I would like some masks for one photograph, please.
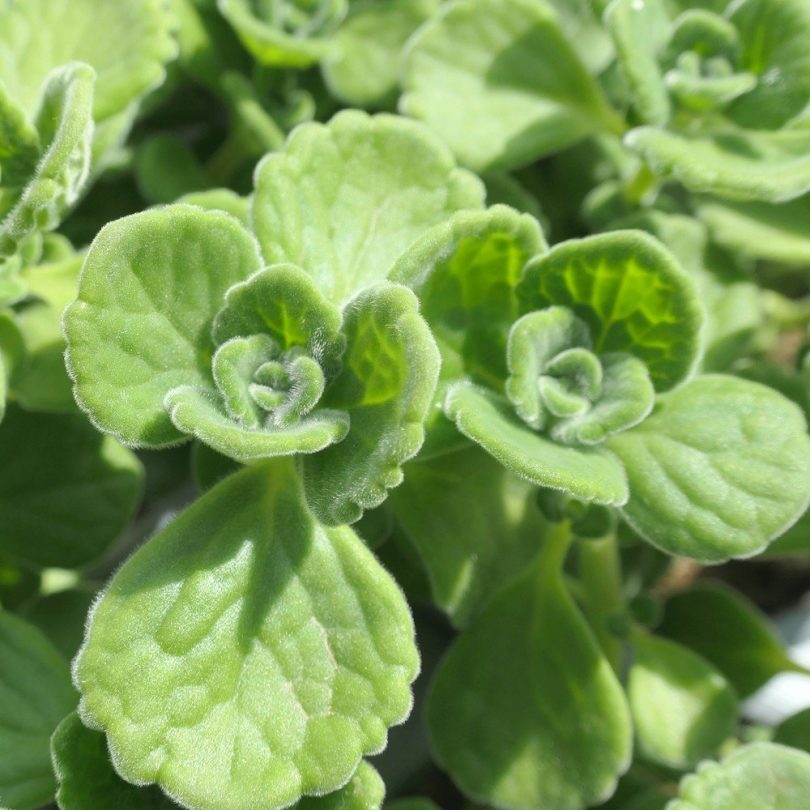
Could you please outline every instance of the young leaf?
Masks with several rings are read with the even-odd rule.
[[[319,519],[330,525],[353,522],[361,516],[363,510],[378,506],[402,479],[401,465],[417,453],[424,439],[424,421],[434,393],[439,371],[439,353],[429,329],[419,314],[417,298],[407,288],[387,283],[371,288],[359,294],[344,311],[344,332],[348,342],[342,370],[324,396],[324,406],[349,414],[350,430],[342,441],[304,460],[304,482],[308,500]]]
[[[500,591],[462,633],[441,664],[434,679],[427,708],[427,722],[437,760],[468,795],[501,808],[553,808],[557,810],[577,810],[604,800],[613,792],[618,776],[628,768],[632,744],[632,731],[628,708],[620,685],[561,580],[560,538],[553,538],[526,572]]]
[[[98,558],[129,523],[140,499],[143,483],[143,470],[137,458],[113,439],[96,432],[81,415],[30,414],[17,408],[10,408],[0,426],[0,547],[4,552],[38,566],[78,567]]]
[[[696,585],[686,591],[674,595],[667,601],[663,621],[659,628],[660,633],[694,650],[718,669],[733,686],[741,698],[746,698],[780,672],[805,670],[789,658],[783,647],[761,613],[751,604],[729,589],[713,585]]]
[[[789,717],[778,726],[774,735],[773,742],[799,749],[810,753],[810,708],[801,711]]]
[[[737,699],[727,680],[706,661],[688,649],[672,642],[644,633],[637,633],[633,642],[634,659],[629,671],[628,698],[640,747],[645,755],[669,767],[686,769],[716,754],[723,743],[732,736],[737,718]]]
[[[594,351],[598,354],[609,352],[627,352],[644,361],[657,390],[667,390],[683,380],[690,372],[698,357],[703,313],[694,281],[659,241],[640,231],[617,231],[561,243],[529,263],[518,289],[525,313],[553,305],[568,307],[589,326]]]
[[[678,797],[667,804],[666,810],[804,810],[810,790],[810,754],[773,743],[759,742],[740,747],[727,756],[722,762],[704,762],[694,774],[688,775],[680,782]]]
[[[539,224],[535,219],[505,206],[497,205],[483,211],[459,212],[421,237],[394,265],[390,278],[414,289],[420,300],[422,312],[435,334],[443,356],[443,378],[452,378],[452,369],[460,368],[474,378],[500,387],[506,375],[505,354],[508,330],[518,315],[518,303],[514,292],[524,267],[530,258],[547,250]]]
[[[384,748],[387,726],[401,722],[410,711],[410,688],[419,666],[410,614],[398,587],[349,528],[322,528],[307,509],[292,462],[284,460],[253,466],[223,480],[141,549],[120,569],[93,613],[85,644],[75,663],[75,679],[83,695],[79,713],[92,727],[105,729],[117,770],[130,782],[156,783],[186,806],[203,810],[282,808],[308,794],[323,794],[344,785],[364,755]]]
[[[310,123],[295,130],[282,153],[268,155],[256,169],[252,217],[254,227],[267,263],[292,262],[310,273],[322,294],[335,303],[343,303],[364,288],[386,278],[395,260],[423,233],[458,210],[480,208],[483,204],[483,185],[474,175],[457,168],[451,154],[425,126],[385,114],[370,117],[358,111],[342,111],[326,125]]]
[[[236,220],[226,214],[187,205],[178,205],[125,217],[104,227],[94,240],[83,267],[77,299],[67,310],[64,323],[68,346],[66,360],[75,384],[76,399],[98,426],[134,446],[162,447],[178,442],[184,436],[172,423],[163,403],[166,393],[179,385],[208,386],[214,347],[210,327],[229,287],[247,278],[263,265],[255,242]]]
[[[810,501],[810,442],[803,414],[797,406],[770,388],[733,377],[712,375],[701,377],[668,394],[659,397],[654,412],[638,426],[608,438],[607,445],[621,458],[627,471],[631,495],[622,512],[636,531],[662,550],[711,563],[756,554],[798,519]]]
[[[53,799],[55,785],[49,754],[49,738],[64,716],[72,711],[76,703],[76,694],[71,685],[68,664],[40,632],[22,620],[4,611],[0,611],[0,805],[15,810],[27,810],[39,807]]]
[[[463,434],[480,445],[512,473],[539,486],[560,490],[582,500],[616,506],[624,504],[628,497],[626,475],[619,460],[610,452],[598,447],[565,446],[556,443],[537,433],[517,418],[509,404],[503,399],[480,387],[462,383],[450,387],[444,405],[445,411]]]
[[[560,20],[553,7],[542,0],[458,0],[448,5],[419,30],[410,43],[405,56],[404,94],[399,104],[402,112],[423,120],[449,144],[462,163],[480,172],[513,168],[560,149],[592,133],[621,130],[622,125],[605,100],[600,89],[562,31]]]

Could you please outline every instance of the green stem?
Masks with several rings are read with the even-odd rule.
[[[616,634],[614,622],[625,614],[626,607],[622,589],[621,571],[616,537],[614,532],[600,539],[584,541],[579,544],[579,573],[585,596],[585,612],[601,647],[615,672],[620,675],[622,671],[624,646],[622,639]]]
[[[541,574],[554,572],[555,577],[561,573],[564,561],[573,538],[571,531],[570,521],[564,520],[555,524],[545,542],[539,559]]]

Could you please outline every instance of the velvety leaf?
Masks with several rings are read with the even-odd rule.
[[[390,0],[384,4],[373,0],[353,0],[346,19],[335,33],[331,49],[321,62],[324,78],[331,92],[340,99],[357,106],[373,106],[385,101],[396,91],[399,80],[401,50],[412,33],[437,10],[440,0]]]
[[[384,748],[387,726],[401,722],[410,710],[410,684],[419,668],[411,618],[399,588],[349,528],[322,528],[307,510],[293,464],[285,460],[253,466],[222,481],[144,546],[121,568],[96,608],[75,667],[75,679],[83,695],[79,714],[93,727],[105,729],[117,769],[129,782],[156,783],[183,804],[201,810],[282,808],[308,794],[322,794],[344,785],[364,755]]]
[[[605,131],[619,132],[623,126],[604,99],[596,81],[591,76],[563,32],[560,19],[551,4],[529,0],[458,0],[449,4],[417,32],[407,49],[400,109],[407,114],[423,120],[447,142],[463,164],[482,172],[516,167],[560,149],[589,134]]]
[[[135,153],[134,171],[137,184],[140,192],[148,202],[155,204],[173,203],[185,194],[200,191],[214,184],[199,161],[188,145],[179,138],[168,134],[161,134],[152,137],[140,144]]]
[[[348,339],[342,370],[324,396],[323,405],[349,414],[350,430],[342,441],[304,460],[304,481],[308,500],[320,519],[331,526],[358,520],[363,510],[378,506],[402,479],[401,465],[417,453],[424,439],[424,421],[434,393],[439,371],[439,353],[428,326],[419,314],[417,299],[410,290],[399,285],[387,284],[371,288],[359,294],[344,311],[344,333]]]
[[[462,383],[450,388],[444,406],[448,417],[454,419],[459,430],[482,447],[512,473],[537,485],[564,491],[579,499],[616,506],[625,503],[628,497],[627,479],[621,464],[613,454],[596,447],[583,447],[559,445],[532,430],[513,413],[508,402],[482,388]]]
[[[402,485],[393,491],[389,500],[399,524],[418,551],[427,571],[434,600],[438,606],[448,613],[456,626],[463,627],[497,588],[519,572],[535,555],[545,527],[534,501],[534,487],[511,475],[494,459],[476,446],[424,461],[416,460],[405,467],[405,479]]]
[[[249,216],[250,202],[248,198],[239,195],[227,188],[217,188],[203,191],[198,191],[189,193],[180,198],[178,202],[196,205],[206,210],[219,210],[229,214],[237,219],[245,226],[249,227]]]
[[[773,742],[799,749],[810,753],[810,708],[797,712],[780,723],[775,732]]]
[[[681,134],[651,127],[640,127],[629,132],[625,138],[625,144],[644,158],[658,175],[671,176],[693,192],[704,192],[739,200],[762,200],[770,202],[782,202],[796,198],[810,191],[810,128],[783,129],[776,131],[747,131],[730,127],[691,135]]]
[[[159,0],[118,0],[112,3],[99,3],[94,0],[11,0],[0,7],[0,80],[32,117],[37,109],[42,85],[51,69],[72,61],[86,62],[94,69],[98,77],[93,104],[93,116],[97,122],[121,113],[140,97],[163,81],[165,65],[175,54],[176,48],[171,32],[173,19],[167,4]]]
[[[500,387],[506,375],[505,356],[507,333],[518,313],[518,303],[514,292],[524,267],[530,258],[546,251],[546,245],[539,224],[532,217],[503,206],[495,206],[480,212],[461,212],[426,233],[396,263],[390,277],[412,288],[420,299],[422,312],[434,333],[443,356],[443,379],[452,378],[451,369],[461,368],[475,379]]]
[[[737,698],[727,680],[705,660],[681,645],[644,633],[636,633],[633,642],[634,657],[629,673],[628,698],[640,747],[644,755],[670,767],[686,769],[716,754],[720,748],[733,734],[737,718]]]
[[[630,762],[632,731],[628,708],[620,685],[561,580],[560,538],[554,538],[527,571],[500,591],[461,634],[438,668],[427,705],[427,722],[437,760],[468,795],[501,808],[553,808],[557,810],[577,810],[607,799]]]
[[[36,565],[70,568],[83,565],[99,557],[131,520],[141,495],[143,480],[142,466],[133,454],[110,437],[103,436],[93,429],[81,415],[30,414],[17,408],[10,408],[0,426],[0,547],[4,552]]]
[[[687,776],[680,783],[678,797],[667,804],[666,810],[804,810],[810,790],[810,754],[773,743],[759,742],[737,748],[721,762],[704,762],[695,773]]]
[[[305,797],[294,806],[295,810],[380,810],[385,796],[385,786],[381,778],[373,766],[366,761],[362,761],[349,782],[337,791],[323,796]]]
[[[67,660],[72,660],[81,645],[88,612],[95,598],[95,590],[85,587],[79,587],[41,596],[24,610],[24,618],[39,629]]]
[[[361,289],[386,278],[394,262],[424,231],[448,218],[455,210],[480,208],[483,204],[483,186],[472,174],[457,168],[450,153],[427,128],[411,121],[383,114],[370,117],[356,110],[339,113],[327,124],[309,124],[296,129],[283,152],[268,155],[256,169],[252,221],[267,263],[292,262],[309,272],[322,294],[336,303],[345,302]]]
[[[76,399],[101,428],[136,446],[163,447],[179,441],[184,436],[172,423],[162,403],[167,392],[180,385],[210,387],[211,359],[214,349],[210,326],[228,288],[247,278],[263,265],[255,242],[233,217],[217,211],[205,211],[189,205],[177,205],[120,219],[105,226],[93,242],[84,265],[77,300],[66,311],[67,364],[74,380]]]
[[[694,650],[718,669],[734,687],[741,698],[747,697],[764,685],[773,676],[786,671],[805,671],[789,659],[784,648],[762,615],[755,606],[729,589],[713,585],[698,585],[674,595],[667,601],[663,621],[658,629],[662,634]]]
[[[733,377],[710,375],[697,379],[658,399],[653,413],[637,427],[610,437],[606,444],[621,458],[627,471],[631,495],[622,512],[635,531],[663,550],[711,563],[756,554],[798,519],[810,499],[810,443],[804,417],[797,406],[770,388]]]
[[[698,359],[703,313],[694,282],[659,241],[640,231],[618,231],[560,243],[528,264],[518,290],[525,312],[555,305],[568,307],[589,326],[595,353],[626,352],[644,361],[657,390],[665,390],[685,379]]]
[[[37,629],[7,612],[0,610],[0,805],[15,810],[32,810],[49,802],[54,795],[55,783],[49,752],[49,738],[64,716],[72,711],[76,703],[76,695],[71,684],[68,663]]]

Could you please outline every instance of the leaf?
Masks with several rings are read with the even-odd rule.
[[[529,0],[459,0],[447,5],[416,33],[406,50],[400,111],[424,121],[446,141],[462,163],[479,172],[511,169],[570,145],[589,134],[621,131],[623,126],[561,29],[561,21],[551,4]]]
[[[658,629],[660,633],[692,649],[714,665],[731,683],[741,698],[749,697],[775,675],[787,671],[805,671],[791,660],[761,613],[749,602],[729,589],[715,585],[700,584],[674,595],[667,601],[663,621]]]
[[[810,265],[810,237],[807,232],[807,223],[810,219],[810,195],[806,195],[785,203],[775,204],[754,201],[740,202],[703,198],[698,201],[697,214],[708,227],[715,241],[728,249],[756,259],[762,259],[798,266]]]
[[[641,425],[608,438],[607,445],[624,462],[630,486],[630,498],[623,508],[624,517],[637,532],[664,551],[711,563],[757,554],[801,516],[810,500],[810,444],[803,414],[796,405],[766,386],[729,376],[707,374],[658,399],[654,411]]]
[[[24,618],[39,629],[67,660],[71,660],[81,646],[88,612],[95,597],[95,590],[85,586],[40,596],[24,610]]]
[[[429,576],[433,598],[437,605],[448,614],[455,626],[462,627],[477,613],[497,588],[519,572],[534,557],[545,527],[534,502],[534,488],[511,475],[494,459],[475,446],[426,461],[416,460],[405,466],[405,481],[388,498],[398,523],[418,551]]]
[[[774,742],[810,753],[810,707],[786,718],[776,729],[773,740]]]
[[[98,558],[129,523],[140,500],[143,484],[143,470],[137,458],[113,439],[99,434],[79,415],[29,414],[17,408],[9,408],[0,427],[0,539],[0,550],[38,566],[78,567]]]
[[[163,81],[166,63],[175,56],[176,48],[171,32],[173,18],[166,4],[160,0],[129,0],[100,4],[93,0],[9,0],[0,10],[0,80],[32,117],[38,105],[42,85],[52,69],[72,61],[86,62],[94,69],[98,77],[93,104],[93,117],[98,122],[123,112],[134,102]]]
[[[444,360],[444,378],[453,379],[448,369],[460,368],[476,379],[501,387],[506,374],[505,360],[507,333],[519,313],[515,290],[523,269],[529,259],[547,249],[540,227],[535,219],[505,206],[498,205],[479,212],[460,212],[428,232],[400,257],[389,277],[412,288],[420,299],[422,312],[435,335]]]
[[[337,791],[323,796],[306,797],[295,805],[296,810],[380,810],[385,794],[385,786],[381,778],[373,766],[366,761],[362,761],[349,782]]]
[[[75,679],[83,695],[79,713],[88,725],[105,729],[117,769],[127,780],[144,784],[155,782],[184,805],[201,810],[282,808],[304,795],[326,793],[345,784],[363,756],[385,747],[387,726],[401,722],[410,711],[410,688],[418,668],[412,620],[401,592],[355,534],[346,527],[331,529],[318,525],[306,507],[291,461],[277,461],[250,467],[223,480],[144,546],[118,572],[95,610],[75,668]]]
[[[669,767],[687,769],[716,754],[722,745],[733,735],[737,718],[737,699],[727,680],[704,659],[678,644],[644,633],[636,633],[633,644],[634,658],[629,673],[628,698],[640,747],[646,756]]]
[[[512,473],[536,485],[564,491],[580,499],[614,506],[624,504],[628,497],[626,476],[621,464],[613,454],[596,447],[584,447],[559,445],[533,431],[514,415],[505,401],[482,388],[463,383],[452,386],[448,392],[444,407],[448,417],[454,419],[459,430],[482,447]]]
[[[229,287],[253,274],[262,264],[253,238],[229,215],[182,204],[121,218],[105,226],[92,243],[82,271],[77,300],[67,309],[64,322],[67,345],[66,363],[75,383],[74,392],[77,400],[100,428],[135,446],[162,447],[176,443],[184,437],[173,425],[162,403],[167,392],[180,385],[209,386],[213,348],[211,323]]]
[[[501,808],[553,808],[557,810],[576,810],[605,800],[614,791],[617,779],[628,767],[632,745],[632,726],[622,689],[562,582],[559,538],[554,538],[524,574],[499,591],[459,637],[438,668],[428,700],[427,722],[436,758],[468,796]]]
[[[217,5],[223,16],[230,22],[244,46],[260,64],[272,66],[306,67],[316,62],[330,51],[330,35],[345,14],[348,6],[347,0],[319,0],[315,2],[302,2],[298,0],[286,0],[270,5],[252,0],[218,0]]]
[[[694,774],[687,775],[680,783],[678,798],[667,803],[666,810],[804,810],[810,790],[810,754],[783,746],[764,742],[757,742],[737,748],[720,763],[704,762]]]
[[[150,203],[162,204],[174,202],[185,194],[199,192],[214,184],[192,150],[178,137],[165,133],[151,137],[138,146],[135,152],[134,170],[137,186],[143,197]],[[167,167],[171,167],[171,171],[167,171]]]
[[[397,91],[399,80],[400,52],[411,34],[437,10],[440,0],[391,0],[383,4],[370,0],[355,0],[350,4],[348,15],[334,35],[332,47],[321,62],[325,82],[332,94],[352,105],[361,106],[378,106]]]
[[[518,290],[525,312],[553,305],[568,307],[589,326],[594,351],[598,354],[609,352],[627,352],[644,361],[657,390],[667,390],[687,377],[698,359],[703,313],[694,281],[659,241],[640,231],[617,231],[560,243],[528,264]]]
[[[42,156],[25,184],[15,205],[0,222],[0,256],[13,253],[21,239],[38,230],[53,230],[59,223],[63,215],[78,199],[89,178],[93,129],[91,113],[96,74],[91,67],[82,63],[72,63],[55,70],[47,77],[36,121],[42,145]]]
[[[411,291],[399,285],[387,284],[371,288],[359,294],[344,310],[344,333],[348,341],[342,370],[324,395],[323,403],[325,407],[349,413],[350,430],[342,441],[304,460],[304,483],[309,503],[320,520],[330,525],[355,522],[365,509],[374,508],[384,501],[389,490],[402,482],[401,465],[417,453],[424,440],[424,422],[435,391],[440,361],[438,349],[427,325],[418,312],[418,301]]]
[[[672,177],[694,192],[709,193],[736,200],[761,200],[774,203],[791,200],[810,191],[810,128],[786,128],[776,131],[747,131],[729,126],[692,135],[681,134],[648,127],[633,129],[624,138],[625,145],[648,162],[655,173],[663,177]]]
[[[241,222],[245,227],[249,227],[249,214],[250,202],[248,198],[239,195],[227,188],[216,188],[203,191],[191,192],[180,198],[178,202],[195,205],[206,210],[218,210],[229,214]],[[184,0],[188,2],[193,2],[193,0]]]
[[[419,797],[400,799],[386,806],[387,810],[440,810],[431,800]]]
[[[283,152],[268,155],[256,169],[252,217],[254,229],[268,264],[290,262],[309,272],[323,296],[336,303],[343,303],[364,288],[386,278],[394,262],[421,235],[459,209],[479,209],[483,204],[483,186],[474,175],[457,168],[451,154],[425,127],[405,119],[383,114],[372,117],[355,110],[338,113],[328,124],[307,124],[296,129]]]
[[[0,611],[0,805],[16,810],[31,810],[49,802],[54,794],[55,785],[49,754],[49,741],[51,734],[63,717],[73,709],[76,703],[76,695],[71,685],[68,664],[40,632],[25,622],[5,611]]]

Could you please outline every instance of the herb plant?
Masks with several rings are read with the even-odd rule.
[[[186,807],[195,810],[475,810],[807,810],[810,793],[810,717],[807,710],[769,726],[753,722],[744,702],[780,672],[810,673],[783,648],[765,615],[797,601],[782,582],[787,554],[806,592],[810,529],[810,3],[789,0],[0,0],[0,807],[4,810]],[[770,587],[758,590],[741,571],[759,571]]]

